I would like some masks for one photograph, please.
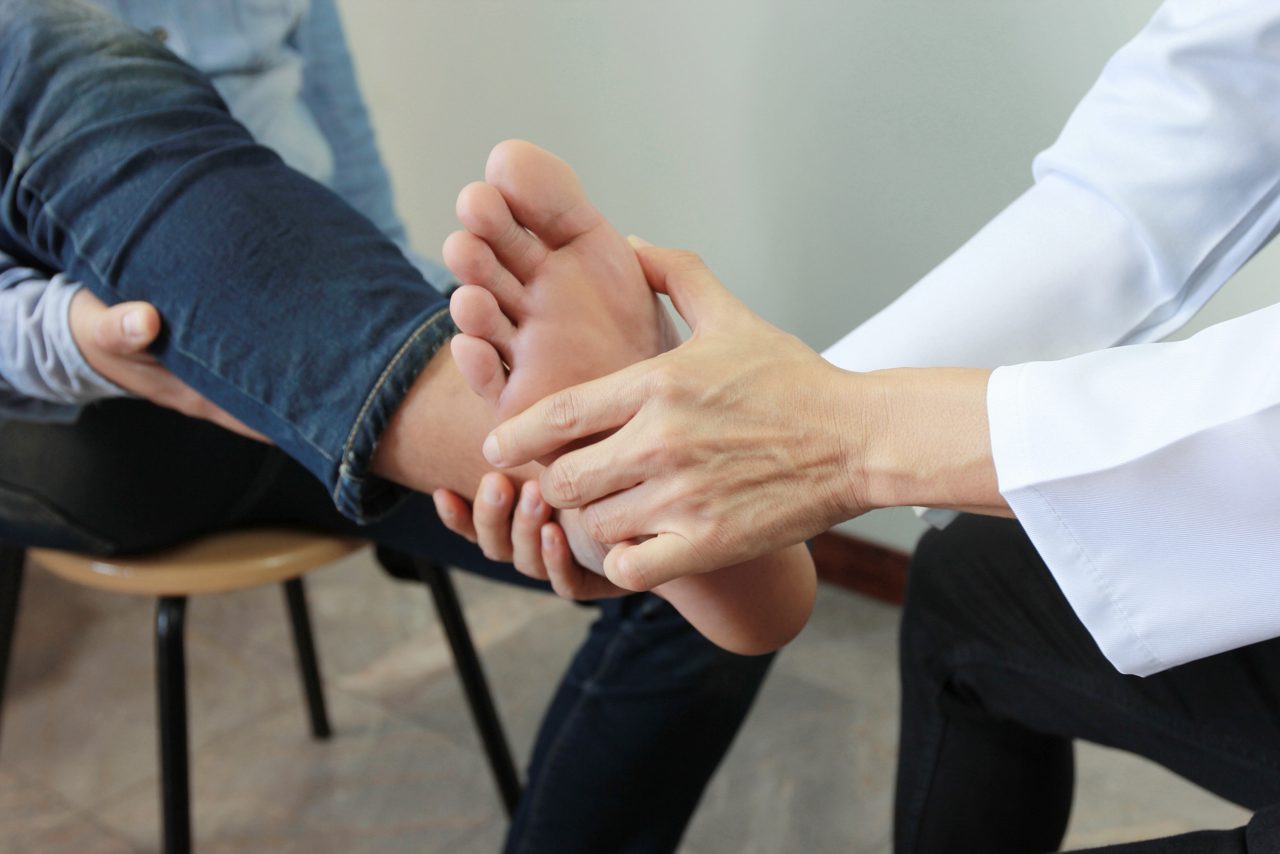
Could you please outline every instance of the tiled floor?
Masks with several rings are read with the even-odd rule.
[[[390,582],[362,554],[310,576],[311,602],[336,736],[326,744],[309,741],[279,592],[271,588],[193,601],[187,620],[196,835],[199,851],[446,852],[496,851],[504,821],[425,592]],[[76,588],[37,570],[28,570],[0,745],[0,852],[115,852],[156,850],[157,812],[150,603]],[[887,852],[895,732],[895,609],[836,590],[823,589],[812,626],[781,658],[730,758],[708,793],[682,850],[690,854],[729,852]],[[590,619],[589,610],[459,575],[459,586],[515,748],[523,760],[560,668]],[[1069,841],[1083,845],[1242,822],[1246,814],[1129,757],[1086,746],[1080,750],[1079,799]]]

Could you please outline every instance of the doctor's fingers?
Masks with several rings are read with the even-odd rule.
[[[696,544],[680,533],[663,533],[642,542],[619,544],[605,558],[605,572],[609,580],[620,587],[637,592],[650,590],[664,583],[680,578],[713,570],[725,564],[702,553]]]
[[[647,360],[601,378],[552,394],[495,428],[486,439],[482,451],[489,464],[504,468],[544,459],[553,455],[572,442],[614,429],[626,423],[640,410],[648,396],[654,360]]]
[[[664,480],[648,480],[585,505],[579,511],[582,527],[590,537],[600,543],[619,544],[682,528],[678,513],[673,512],[673,506],[678,498],[678,489]]]
[[[668,436],[650,425],[643,412],[616,432],[592,444],[567,452],[550,463],[539,477],[543,498],[552,506],[563,509],[580,507],[616,492],[628,489],[662,472],[663,466],[671,457]]]

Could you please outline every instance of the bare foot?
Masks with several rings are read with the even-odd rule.
[[[631,246],[587,200],[572,169],[553,155],[526,142],[510,141],[497,146],[488,159],[485,182],[468,185],[458,197],[458,216],[467,230],[451,234],[444,247],[445,262],[466,285],[453,294],[450,311],[461,332],[452,342],[452,355],[468,385],[494,407],[498,416],[506,419],[554,391],[617,371],[679,344],[675,328],[647,283]],[[754,654],[779,648],[799,631],[813,605],[814,572],[806,550],[799,546],[730,570],[677,580],[656,590],[712,641],[734,652]],[[597,573],[606,550],[587,535],[606,541],[608,532],[590,527],[583,515],[560,514],[574,555]],[[572,566],[562,559],[559,572],[543,547],[544,574],[564,593]],[[445,495],[459,517],[466,505]],[[512,528],[498,525],[496,539],[505,539]],[[543,525],[540,533],[561,537],[553,525]],[[592,595],[601,595],[597,578]],[[610,586],[610,595],[626,592]]]
[[[485,180],[464,187],[457,202],[458,217],[467,230],[452,233],[444,245],[444,260],[465,285],[452,296],[451,313],[462,334],[453,338],[453,356],[469,385],[495,408],[498,417],[507,418],[554,391],[605,375],[679,344],[673,324],[648,285],[631,246],[588,201],[574,172],[563,160],[525,141],[508,141],[495,146],[486,164]]]

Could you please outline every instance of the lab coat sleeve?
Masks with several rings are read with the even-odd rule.
[[[1276,342],[1280,342],[1280,306],[1223,324],[1185,343],[1122,347],[1157,340],[1185,323],[1224,282],[1274,234],[1280,217],[1280,5],[1266,0],[1169,0],[1140,34],[1113,57],[1054,145],[1036,160],[1036,185],[897,302],[827,351],[828,359],[847,369],[939,365],[999,366],[987,391],[993,450],[1001,490],[1088,629],[1117,669],[1143,675],[1280,633],[1280,504],[1280,455],[1266,437],[1279,435]]]

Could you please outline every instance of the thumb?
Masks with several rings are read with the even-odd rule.
[[[614,546],[605,558],[605,575],[617,586],[634,591],[646,591],[675,579],[712,570],[717,567],[707,565],[699,556],[695,547],[684,537],[669,533],[664,533],[637,543],[633,541]]]
[[[104,350],[115,355],[126,356],[144,351],[158,336],[161,325],[159,314],[153,306],[144,302],[128,302],[113,306],[101,316],[96,333],[97,343]]]
[[[693,330],[736,311],[741,305],[715,276],[696,253],[690,251],[655,247],[633,236],[629,240],[635,250],[648,283],[654,291],[668,295],[679,313]]]

